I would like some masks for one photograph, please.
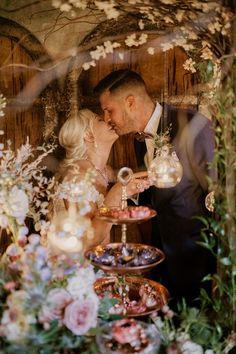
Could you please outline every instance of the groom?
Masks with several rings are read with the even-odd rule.
[[[176,304],[183,296],[190,305],[199,294],[202,278],[208,274],[214,271],[214,261],[208,251],[196,243],[201,240],[201,230],[203,226],[199,218],[195,216],[206,217],[209,213],[205,206],[205,198],[208,192],[208,183],[207,176],[212,178],[213,172],[210,167],[214,152],[214,132],[210,121],[199,113],[188,110],[178,109],[153,101],[148,92],[144,81],[140,75],[133,71],[125,69],[114,71],[100,81],[94,91],[98,95],[104,115],[104,120],[110,124],[119,135],[135,132],[145,142],[135,141],[135,150],[139,166],[148,167],[154,156],[154,148],[150,138],[153,134],[162,132],[167,127],[171,127],[170,134],[171,142],[183,168],[183,177],[179,184],[171,188],[158,188],[154,186],[140,195],[139,203],[151,205],[157,211],[157,215],[152,221],[152,235],[151,239],[152,245],[163,250],[166,256],[162,266],[158,266],[153,276],[155,280],[160,281],[167,287]]]

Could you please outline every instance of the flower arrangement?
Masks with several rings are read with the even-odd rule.
[[[91,223],[86,215],[91,209],[90,202],[94,202],[99,198],[99,194],[93,186],[95,174],[90,170],[80,183],[63,183],[53,193],[54,179],[47,179],[43,173],[44,168],[42,164],[44,157],[53,151],[55,145],[41,146],[36,149],[40,154],[34,158],[34,150],[28,141],[15,152],[11,150],[10,142],[6,150],[1,145],[0,156],[0,228],[7,230],[11,243],[2,256],[0,264],[0,353],[54,353],[67,348],[81,348],[89,341],[85,335],[97,324],[99,305],[99,300],[93,289],[95,274],[93,267],[82,256],[81,252],[68,253],[62,246],[63,253],[56,254],[51,248],[42,245],[42,234],[47,231],[60,239],[66,239],[74,237],[78,243],[84,234],[92,236]],[[67,216],[63,215],[62,224],[56,225],[45,221],[45,217],[48,212],[50,198],[65,199],[78,203],[79,209],[76,214],[69,212]],[[41,234],[31,233],[27,225],[27,217],[33,218],[34,228],[40,230]],[[1,95],[0,110],[4,115],[5,100]],[[81,251],[81,245],[76,251]]]
[[[5,300],[1,308],[0,337],[1,348],[6,348],[4,353],[10,353],[16,350],[25,353],[29,350],[33,353],[33,346],[37,354],[41,348],[44,353],[52,353],[63,348],[76,347],[83,342],[83,337],[91,328],[96,327],[99,302],[98,298],[93,289],[93,283],[95,279],[95,273],[92,266],[76,256],[60,255],[50,256],[48,249],[40,245],[40,236],[32,233],[28,238],[28,243],[23,247],[13,242],[8,248],[1,263],[1,296]]]
[[[167,305],[164,306],[159,314],[150,315],[154,324],[161,334],[162,340],[162,347],[159,353],[178,354],[182,353],[187,354],[216,354],[220,353],[225,354],[230,353],[230,349],[235,348],[235,333],[231,332],[223,333],[220,323],[214,318],[210,318],[209,314],[207,315],[206,308],[200,309],[188,307],[183,303],[179,308],[178,314],[173,312]]]
[[[48,203],[52,189],[54,184],[54,180],[46,178],[43,173],[44,168],[41,164],[43,160],[48,154],[52,152],[55,146],[53,144],[40,146],[34,149],[29,143],[27,138],[27,142],[23,145],[15,152],[11,148],[10,142],[5,150],[3,145],[0,146],[0,183],[1,187],[0,194],[0,225],[1,229],[5,229],[10,233],[15,241],[17,237],[23,238],[27,235],[28,231],[25,221],[26,217],[32,218],[36,224],[40,221],[41,217],[46,215],[48,211]],[[32,160],[35,152],[42,152],[38,157]]]

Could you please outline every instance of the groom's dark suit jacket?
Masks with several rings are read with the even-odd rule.
[[[153,186],[148,190],[140,195],[139,205],[150,205],[157,211],[157,215],[152,221],[152,229],[151,244],[165,251],[166,259],[162,266],[157,266],[154,275],[155,280],[159,280],[168,287],[171,295],[179,299],[183,296],[187,298],[191,299],[197,296],[199,291],[201,279],[207,274],[213,270],[214,265],[210,254],[201,246],[197,245],[196,241],[200,241],[200,233],[202,226],[201,221],[194,216],[208,216],[209,213],[205,207],[205,198],[208,192],[208,187],[207,176],[214,178],[214,174],[213,170],[210,166],[214,153],[214,132],[210,120],[203,116],[199,113],[188,110],[182,110],[167,106],[167,114],[165,123],[162,115],[157,134],[166,127],[171,125],[170,135],[172,144],[183,167],[183,176],[181,182],[172,188],[157,188]],[[143,159],[146,149],[146,144],[135,141],[135,149],[139,167],[144,166]],[[145,243],[145,234],[143,241]]]

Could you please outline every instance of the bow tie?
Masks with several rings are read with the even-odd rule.
[[[153,139],[154,135],[153,137],[153,134],[145,132],[138,132],[134,134],[135,139],[139,141],[140,142],[144,142],[146,138],[147,139]]]

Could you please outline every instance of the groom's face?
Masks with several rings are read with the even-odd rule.
[[[111,93],[108,91],[104,91],[100,97],[100,101],[101,107],[104,113],[104,121],[112,126],[118,135],[121,135],[129,133],[133,131],[132,124],[132,116],[130,108],[124,95]]]

